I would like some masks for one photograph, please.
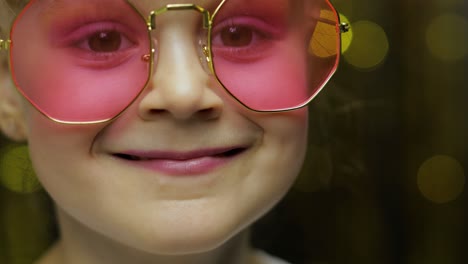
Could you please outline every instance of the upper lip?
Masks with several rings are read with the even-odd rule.
[[[172,160],[179,161],[190,160],[205,157],[220,156],[218,157],[226,156],[235,155],[243,151],[248,148],[245,146],[231,146],[229,147],[222,147],[202,149],[187,151],[170,151],[150,150],[152,151],[144,150],[129,150],[120,152],[113,154],[121,158],[136,160]]]

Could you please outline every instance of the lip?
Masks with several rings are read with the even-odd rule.
[[[247,150],[247,147],[243,146],[234,146],[230,147],[203,149],[183,152],[179,151],[152,151],[130,150],[113,154],[113,156],[118,158],[133,165],[171,176],[194,176],[208,173],[228,163]]]

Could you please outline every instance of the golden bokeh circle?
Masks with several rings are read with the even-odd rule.
[[[431,54],[435,57],[441,60],[450,62],[460,60],[468,56],[468,20],[460,15],[449,13],[445,13],[433,19],[427,28],[426,33],[426,44]]]
[[[34,193],[42,188],[34,172],[29,156],[28,147],[24,145],[20,146],[7,146],[0,154],[0,185],[1,185],[12,191],[20,193]]]
[[[346,52],[351,44],[353,39],[353,27],[350,27],[348,32],[342,33],[341,36],[341,49],[342,53]],[[340,21],[345,23],[350,24],[350,20],[345,16],[346,15],[340,14]]]
[[[371,69],[381,65],[388,55],[389,49],[389,43],[387,35],[383,28],[379,25],[371,21],[362,20],[351,24],[353,31],[353,37],[349,47],[343,55],[346,61],[350,64],[360,69]]]
[[[455,159],[449,156],[441,155],[437,155],[425,161],[418,170],[417,179],[417,186],[422,195],[427,199],[435,203],[440,204],[446,203],[455,200],[464,192],[465,180],[464,170],[461,164]]]

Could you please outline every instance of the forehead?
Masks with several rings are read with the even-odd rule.
[[[83,14],[97,10],[108,10],[110,6],[114,12],[118,10],[121,5],[131,5],[143,15],[148,14],[152,11],[156,10],[171,4],[195,4],[207,10],[211,13],[222,3],[227,3],[235,9],[244,10],[256,10],[260,12],[264,11],[268,13],[270,9],[283,12],[290,9],[290,4],[294,5],[305,2],[303,0],[32,0],[24,2],[33,3],[39,13],[48,16],[60,15],[61,10],[67,10],[68,12],[75,10],[79,13]],[[305,1],[318,3],[325,0],[305,0]]]
[[[276,0],[212,0],[32,0],[26,1],[22,0],[18,0],[18,3],[24,7],[28,2],[38,1],[47,6],[75,5],[86,3],[103,4],[112,4],[118,2],[127,2],[133,5],[141,7],[145,7],[145,9],[156,9],[165,6],[169,4],[195,4],[202,7],[209,9],[211,7],[215,7],[224,2],[234,2],[238,5],[251,5],[258,6],[260,5],[266,8],[270,5],[276,5],[281,2],[282,4],[290,2],[298,2],[298,0],[284,0],[280,1]],[[308,0],[308,2],[318,2],[324,0]]]
[[[166,6],[170,4],[194,4],[202,7],[210,11],[214,11],[222,2],[235,2],[237,6],[244,6],[246,5],[259,7],[264,6],[266,7],[274,2],[289,2],[289,0],[256,0],[252,2],[251,0],[28,0],[18,0],[17,4],[21,5],[20,9],[21,9],[34,2],[34,6],[38,8],[41,13],[50,13],[60,12],[60,9],[66,8],[70,11],[70,8],[80,10],[86,10],[85,6],[91,7],[92,6],[106,9],[107,6],[118,7],[116,4],[129,4],[133,6],[142,13],[148,13],[152,11]]]
[[[123,0],[121,1],[129,2],[136,5],[153,6],[160,7],[168,4],[183,3],[191,3],[205,7],[219,4],[223,1],[234,1],[239,4],[260,5],[264,5],[266,9],[267,7],[275,4],[277,2],[274,0]],[[96,3],[101,2],[110,3],[122,0],[17,0],[11,2],[14,2],[14,8],[23,8],[30,2],[36,1],[50,4],[59,3],[71,3],[94,2]],[[319,4],[325,2],[325,0],[285,0],[282,2],[288,2],[291,4],[298,2],[307,2],[307,4]]]
[[[97,0],[99,1],[93,0],[31,0],[28,2],[37,1],[42,2],[46,5],[56,6],[67,5],[74,5],[87,3],[100,4],[114,4],[117,2],[121,3],[122,2],[127,2],[133,5],[138,6],[154,9],[154,8],[158,8],[170,4],[195,4],[203,7],[216,6],[220,4],[224,0]],[[239,2],[248,2],[245,0],[233,0]]]
[[[209,13],[214,14],[218,7],[223,4],[222,10],[230,10],[231,13],[246,14],[264,14],[273,17],[278,17],[289,16],[289,18],[300,17],[307,13],[317,16],[321,6],[327,1],[325,0],[28,0],[18,0],[18,2],[25,2],[25,8],[28,2],[36,14],[46,19],[51,19],[55,17],[67,17],[71,13],[76,20],[99,12],[112,13],[121,15],[129,11],[128,7],[131,6],[142,16],[147,18],[150,13],[171,4],[194,4],[199,6],[208,11]],[[21,12],[16,13],[18,16]]]

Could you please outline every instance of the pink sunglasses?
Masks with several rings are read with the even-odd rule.
[[[72,124],[89,124],[109,121],[118,116],[137,98],[147,85],[157,65],[158,53],[153,34],[158,28],[158,17],[169,11],[186,10],[200,13],[200,28],[196,44],[202,67],[211,75],[240,103],[253,111],[266,112],[288,111],[306,106],[326,84],[337,69],[341,48],[341,33],[346,32],[349,26],[340,22],[338,14],[328,0],[223,0],[215,7],[206,9],[194,4],[171,4],[143,13],[138,1],[120,0],[86,0],[64,1],[46,5],[43,1],[31,0],[16,17],[11,28],[9,40],[0,40],[0,50],[9,50],[12,77],[19,91],[43,114],[56,122]]]

